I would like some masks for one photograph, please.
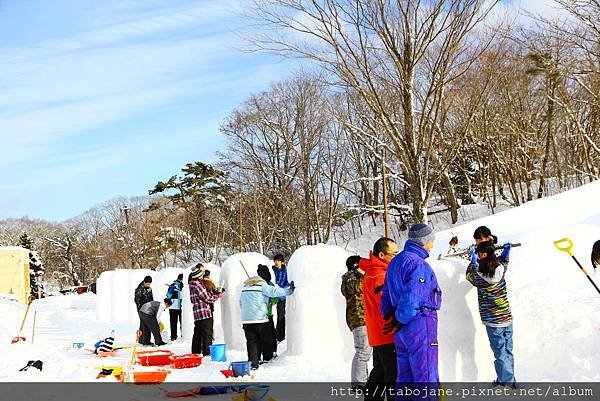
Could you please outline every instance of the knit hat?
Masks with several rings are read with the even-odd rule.
[[[257,273],[259,277],[268,282],[270,282],[272,277],[271,276],[269,269],[266,265],[259,264],[258,266]]]
[[[357,270],[359,265],[360,257],[359,255],[355,255],[348,257],[346,261],[346,265],[347,269],[352,271]]]
[[[193,279],[201,278],[204,276],[204,272],[202,270],[198,269],[193,269],[190,274],[190,278]]]
[[[435,240],[435,236],[432,228],[426,224],[418,223],[420,224],[415,224],[410,227],[408,235],[408,239],[413,241],[421,245],[423,245],[427,243]]]

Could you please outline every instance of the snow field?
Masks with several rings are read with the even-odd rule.
[[[442,381],[490,381],[495,378],[493,359],[484,328],[479,319],[476,291],[464,278],[467,260],[437,260],[437,254],[447,252],[447,243],[452,235],[458,235],[461,247],[471,243],[473,230],[480,225],[488,225],[501,242],[522,242],[522,247],[513,248],[507,278],[509,300],[514,319],[514,340],[515,370],[517,381],[600,381],[600,297],[570,257],[554,248],[553,241],[568,236],[575,242],[574,253],[588,271],[592,272],[589,257],[591,246],[600,236],[600,181],[552,197],[534,201],[517,208],[436,233],[437,241],[429,259],[443,291],[443,302],[439,317],[440,373]],[[138,321],[133,300],[133,290],[146,274],[152,275],[155,300],[163,298],[170,283],[183,271],[185,284],[190,269],[166,269],[156,272],[141,270],[120,270],[103,273],[98,282],[98,295],[89,294],[52,297],[34,302],[34,308],[38,311],[35,343],[10,344],[10,339],[16,335],[25,306],[0,298],[3,318],[0,323],[0,378],[5,381],[94,381],[101,364],[128,363],[130,350],[120,351],[117,357],[103,360],[71,346],[72,342],[81,341],[89,345],[115,331],[116,345],[132,345]],[[349,381],[353,338],[344,321],[345,303],[340,291],[341,276],[345,270],[345,260],[350,253],[342,248],[329,245],[303,246],[293,254],[288,263],[288,276],[298,287],[287,303],[287,341],[279,345],[280,356],[254,373],[256,381]],[[225,341],[228,346],[228,361],[246,360],[245,339],[240,320],[239,295],[242,283],[248,278],[239,261],[244,264],[250,276],[255,276],[258,263],[271,266],[271,259],[256,253],[233,254],[221,267],[209,266],[214,282],[223,284],[226,289],[223,299],[216,303],[221,312],[215,314],[215,342]],[[208,358],[199,368],[172,371],[167,381],[223,381],[219,369],[226,369],[230,362],[214,363]],[[193,321],[186,284],[184,290],[184,338],[164,347],[178,354],[189,353]],[[360,242],[360,254],[365,258],[378,234],[370,231]],[[44,371],[17,372],[30,359],[44,360]],[[30,341],[31,314],[23,330]],[[592,277],[600,285],[600,273]],[[168,328],[168,312],[162,318]]]

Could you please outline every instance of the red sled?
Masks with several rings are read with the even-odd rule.
[[[191,354],[179,355],[174,355],[170,357],[171,362],[171,366],[176,369],[190,368],[200,366],[202,362],[202,356],[199,354],[195,354]]]
[[[173,354],[173,352],[166,350],[155,350],[151,351],[140,351],[136,353],[137,359],[140,364],[144,366],[161,366],[170,364],[170,358]]]

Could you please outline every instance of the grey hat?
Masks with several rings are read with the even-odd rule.
[[[421,245],[423,245],[427,243],[435,240],[435,235],[432,228],[425,224],[415,224],[410,227],[408,235],[408,239],[413,241]]]

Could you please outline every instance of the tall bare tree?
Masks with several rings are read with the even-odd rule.
[[[470,0],[450,0],[433,2],[422,0],[397,1],[379,0],[358,0],[350,2],[338,0],[255,0],[252,18],[262,23],[262,31],[255,34],[252,41],[253,49],[270,51],[285,55],[304,58],[316,62],[330,73],[333,81],[343,87],[351,88],[373,112],[381,143],[389,143],[403,170],[410,187],[414,221],[426,221],[428,202],[436,186],[457,154],[471,122],[469,118],[458,125],[449,120],[448,109],[451,102],[447,95],[448,87],[469,69],[474,61],[489,45],[490,39],[476,29],[498,1]]]

